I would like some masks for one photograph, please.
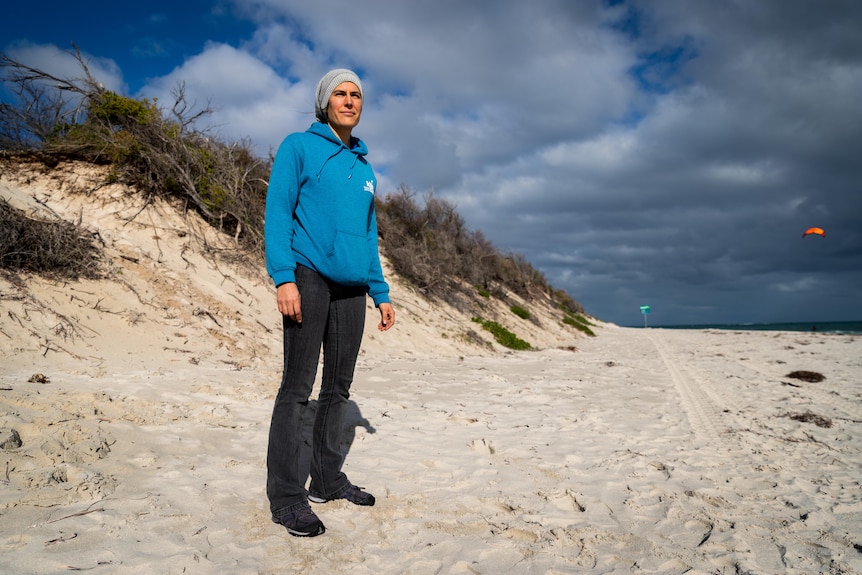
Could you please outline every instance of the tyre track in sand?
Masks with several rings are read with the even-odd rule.
[[[692,378],[673,360],[666,341],[658,334],[647,332],[646,336],[654,346],[667,369],[678,393],[690,424],[697,437],[708,441],[713,440],[728,427],[722,423],[727,411],[724,407],[722,399]]]

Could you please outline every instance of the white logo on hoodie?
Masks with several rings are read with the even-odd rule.
[[[366,181],[365,185],[363,189],[368,192],[372,194],[374,194],[374,185],[373,181]]]

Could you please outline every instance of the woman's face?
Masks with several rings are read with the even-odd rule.
[[[328,121],[330,125],[337,129],[341,128],[351,130],[359,123],[362,110],[362,97],[359,88],[351,82],[343,82],[334,89],[328,101],[327,112]]]

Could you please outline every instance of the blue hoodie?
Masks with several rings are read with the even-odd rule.
[[[332,282],[343,285],[364,285],[376,306],[389,302],[389,288],[383,277],[378,250],[378,235],[374,203],[374,194],[377,182],[370,164],[366,161],[367,148],[361,140],[353,137],[350,149],[336,136],[328,125],[316,121],[305,132],[288,135],[278,149],[271,173],[266,201],[265,225],[266,267],[276,286],[295,281],[295,271],[297,263],[313,269]]]

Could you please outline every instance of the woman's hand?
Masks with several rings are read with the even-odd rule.
[[[381,331],[387,331],[395,324],[395,314],[394,309],[390,303],[382,303],[378,306],[381,316],[381,321],[377,328]]]
[[[298,323],[302,323],[301,300],[299,291],[296,283],[285,283],[278,286],[277,291],[277,301],[278,311]]]

